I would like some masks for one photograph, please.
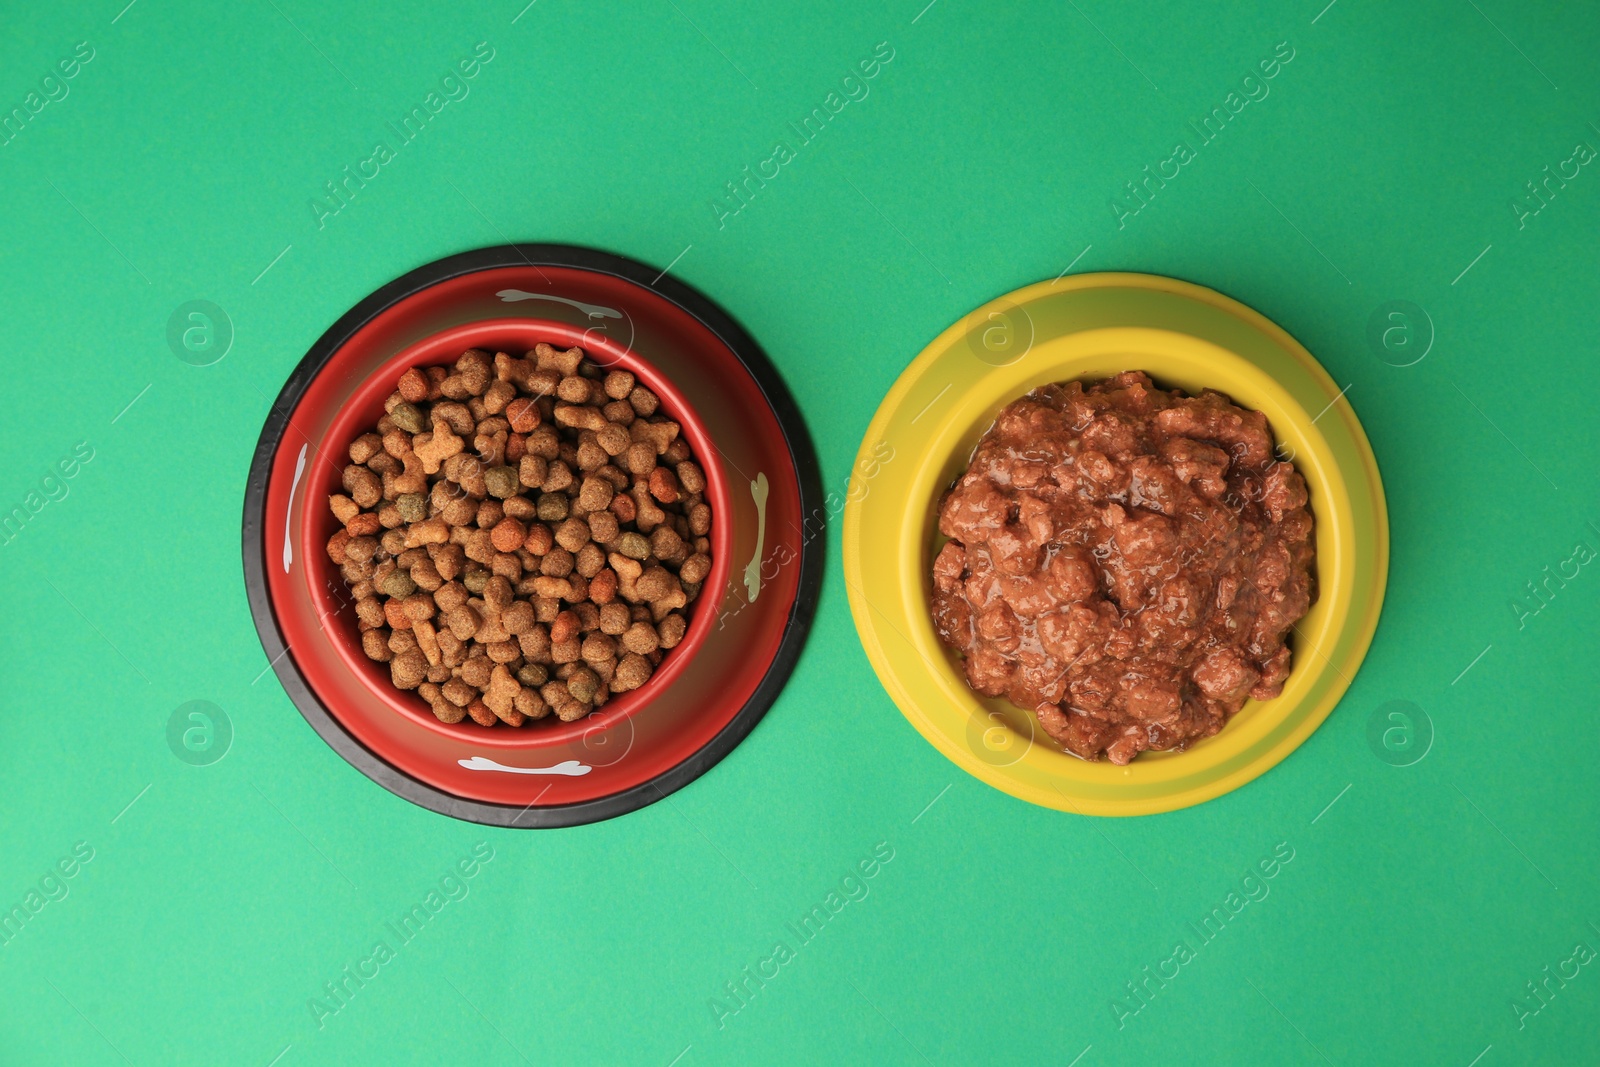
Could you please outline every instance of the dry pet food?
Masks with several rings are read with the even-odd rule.
[[[1208,390],[1195,397],[1155,387],[1144,373],[1127,372],[1103,381],[1046,386],[1005,407],[940,507],[939,531],[949,538],[932,564],[933,616],[941,640],[963,653],[967,682],[978,693],[1003,697],[1034,712],[1046,732],[1079,757],[1126,764],[1141,750],[1181,749],[1220,730],[1246,700],[1277,697],[1290,671],[1289,631],[1314,602],[1312,521],[1305,482],[1291,463],[1277,460],[1266,418]]]
[[[363,651],[370,659],[388,664],[395,687],[419,692],[442,722],[517,725],[552,714],[571,722],[602,706],[611,695],[641,687],[687,632],[689,612],[711,570],[711,516],[704,475],[677,423],[661,412],[659,398],[625,370],[605,370],[575,348],[562,351],[542,343],[523,358],[469,349],[453,365],[410,369],[401,376],[376,427],[351,443],[340,492],[328,504],[341,526],[326,547],[353,592]]]

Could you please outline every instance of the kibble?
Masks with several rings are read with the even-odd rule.
[[[627,371],[601,371],[577,348],[561,350],[542,344],[521,358],[469,349],[449,367],[412,368],[401,375],[376,426],[350,443],[339,492],[327,499],[338,526],[326,550],[351,587],[364,655],[388,666],[395,687],[416,692],[441,722],[517,726],[551,715],[575,722],[616,694],[641,687],[688,631],[687,613],[712,569],[708,538],[712,522],[705,476],[678,424],[661,412],[659,397]]]

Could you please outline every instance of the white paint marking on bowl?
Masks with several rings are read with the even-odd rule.
[[[764,548],[764,536],[768,495],[768,483],[764,472],[758,472],[757,478],[750,483],[751,494],[758,510],[758,530],[755,550],[745,569],[743,577],[747,592],[749,602],[754,602],[758,597],[761,587],[761,559]]]
[[[613,309],[589,304],[554,295],[532,293],[516,289],[499,290],[496,294],[503,302],[515,302],[527,300],[542,300],[556,302],[572,306],[591,318],[623,318],[622,312]]]
[[[458,760],[459,765],[466,769],[485,771],[497,771],[521,774],[544,774],[570,776],[582,776],[594,769],[575,760],[567,760],[551,767],[533,768],[506,766],[484,756],[475,756],[469,759]]]
[[[292,506],[295,493],[304,470],[306,455],[309,444],[302,446],[298,456],[287,506],[290,511],[286,515],[282,559],[283,569],[286,574],[290,572],[293,559],[292,549],[291,526]]]

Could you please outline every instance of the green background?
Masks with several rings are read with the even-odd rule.
[[[19,906],[78,841],[94,855],[0,952],[0,1063],[669,1063],[1448,1064],[1574,1063],[1595,1047],[1600,967],[1590,962],[1520,1022],[1512,1000],[1600,934],[1595,637],[1600,576],[1583,566],[1520,623],[1512,600],[1600,536],[1592,373],[1600,174],[1588,165],[1521,225],[1511,200],[1600,134],[1600,14],[1550,2],[1013,4],[741,5],[726,2],[386,4],[359,11],[298,0],[209,5],[103,0],[77,8],[10,4],[0,42],[0,115],[86,40],[95,56],[0,152],[0,266],[7,392],[0,510],[41,502],[47,470],[85,441],[95,454],[1,549],[0,911]],[[783,370],[816,437],[826,488],[841,493],[861,434],[887,386],[931,337],[984,300],[1067,269],[1169,273],[1237,296],[1290,330],[1348,390],[1382,464],[1394,537],[1388,599],[1372,652],[1340,707],[1302,748],[1256,783],[1197,808],[1151,818],[1093,821],[1025,805],[967,778],[921,740],[884,696],[856,641],[837,564],[837,527],[814,631],[789,687],[747,742],[669,802],[577,830],[511,833],[450,821],[391,796],[346,765],[304,724],[267,667],[247,610],[238,549],[243,480],[269,402],[308,347],[346,308],[393,276],[444,255],[513,239],[588,244],[671,268],[738,317]],[[308,203],[483,40],[496,54],[455,101],[321,229]],[[894,860],[721,1029],[709,1004],[882,841]],[[495,858],[320,1029],[309,1004],[479,842]],[[895,57],[740,213],[719,223],[711,203],[883,41]],[[1135,1016],[1116,1022],[1120,998],[1281,842],[1295,858]],[[222,306],[237,336],[220,363],[191,367],[166,344],[168,315],[196,298]],[[233,724],[225,759],[194,767],[168,750],[167,719],[191,699],[215,702]],[[1368,720],[1393,700],[1419,706],[1434,735],[1421,761],[1394,767],[1368,741]],[[1295,57],[1208,146],[1186,129],[1286,40]],[[1436,336],[1420,364],[1392,367],[1367,340],[1369,318],[1391,299],[1421,306],[1412,337]],[[1198,157],[1119,230],[1109,199],[1181,139]]]

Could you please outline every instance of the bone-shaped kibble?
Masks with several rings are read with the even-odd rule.
[[[442,421],[434,421],[432,435],[419,435],[415,440],[414,453],[422,462],[424,471],[428,474],[438,474],[441,463],[450,456],[461,453],[464,447],[464,441],[452,431],[448,424]],[[423,442],[423,436],[429,439]]]
[[[583,357],[581,348],[574,347],[564,351],[558,350],[547,344],[541,343],[536,345],[534,354],[539,370],[555,371],[564,377],[576,374]]]

